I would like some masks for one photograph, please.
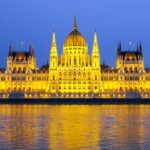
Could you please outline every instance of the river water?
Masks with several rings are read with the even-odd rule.
[[[46,149],[55,150],[131,150],[150,149],[150,105],[0,105],[0,149],[17,149],[21,150],[25,149],[29,150],[37,149],[48,150]]]

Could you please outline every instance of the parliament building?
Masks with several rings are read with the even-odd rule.
[[[50,52],[49,63],[40,68],[36,68],[36,60],[34,50],[31,45],[28,51],[15,51],[10,44],[7,60],[7,65],[6,69],[0,69],[0,98],[8,98],[14,95],[18,95],[22,94],[26,98],[118,98],[135,97],[150,98],[150,70],[144,68],[144,58],[142,52],[142,48],[141,44],[133,51],[123,51],[120,43],[118,47],[116,59],[116,67],[112,68],[107,65],[100,63],[100,52],[96,32],[94,34],[92,53],[90,57],[88,50],[88,47],[84,37],[78,30],[76,22],[75,18],[73,30],[67,37],[63,45],[63,50],[61,55],[59,57],[58,53],[56,40],[55,33],[53,33],[52,38],[52,43]]]

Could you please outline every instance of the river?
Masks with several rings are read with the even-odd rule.
[[[131,150],[150,149],[150,105],[0,105],[0,149],[31,150],[35,149],[50,150]]]

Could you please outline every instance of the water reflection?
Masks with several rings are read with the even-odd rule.
[[[33,149],[72,150],[88,150],[95,149],[93,150],[102,149],[127,150],[150,149],[150,106],[146,105],[104,105],[98,106],[66,105],[62,106],[38,105],[0,105],[0,149]]]

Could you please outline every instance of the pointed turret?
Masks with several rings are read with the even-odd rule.
[[[9,56],[13,55],[12,54],[12,45],[10,43],[9,50]]]
[[[31,57],[32,55],[32,48],[31,43],[29,47],[29,53]]]
[[[95,31],[94,35],[94,39],[92,53],[92,66],[95,68],[99,68],[100,66],[100,58],[99,49],[97,35]]]
[[[30,43],[29,50],[30,52],[32,49],[32,45]]]
[[[140,42],[139,51],[140,55],[142,55],[142,44]]]
[[[52,47],[56,47],[56,39],[54,31],[52,34]]]
[[[34,57],[35,56],[34,53],[34,49],[30,43],[29,50],[30,55]]]
[[[52,43],[50,55],[50,68],[55,69],[57,68],[58,64],[58,56],[57,47],[55,34],[53,31],[52,38]]]
[[[97,37],[96,31],[94,34],[94,40],[93,45],[92,56],[96,54],[99,55],[99,49]]]
[[[32,51],[32,56],[35,57],[34,50],[34,48],[32,48],[31,53]]]
[[[121,41],[118,46],[117,55],[120,55],[122,50],[122,48]]]
[[[99,91],[100,85],[99,87],[100,83],[101,77],[100,79],[101,74],[100,59],[99,49],[97,35],[95,30],[94,37],[94,39],[92,53],[92,74],[94,83],[93,84],[93,93],[98,93]],[[97,88],[95,88],[96,86]],[[97,86],[98,84],[98,87]]]
[[[47,59],[47,64],[45,65],[49,66],[49,61]]]
[[[56,40],[55,33],[53,31],[52,37],[52,41],[51,52],[50,57],[55,57],[53,56],[58,57],[57,48]]]
[[[122,47],[121,40],[118,45],[117,53],[116,60],[116,68],[119,69],[120,69],[120,65],[122,60]]]
[[[139,44],[137,42],[137,48],[136,49],[138,53],[139,51]]]

